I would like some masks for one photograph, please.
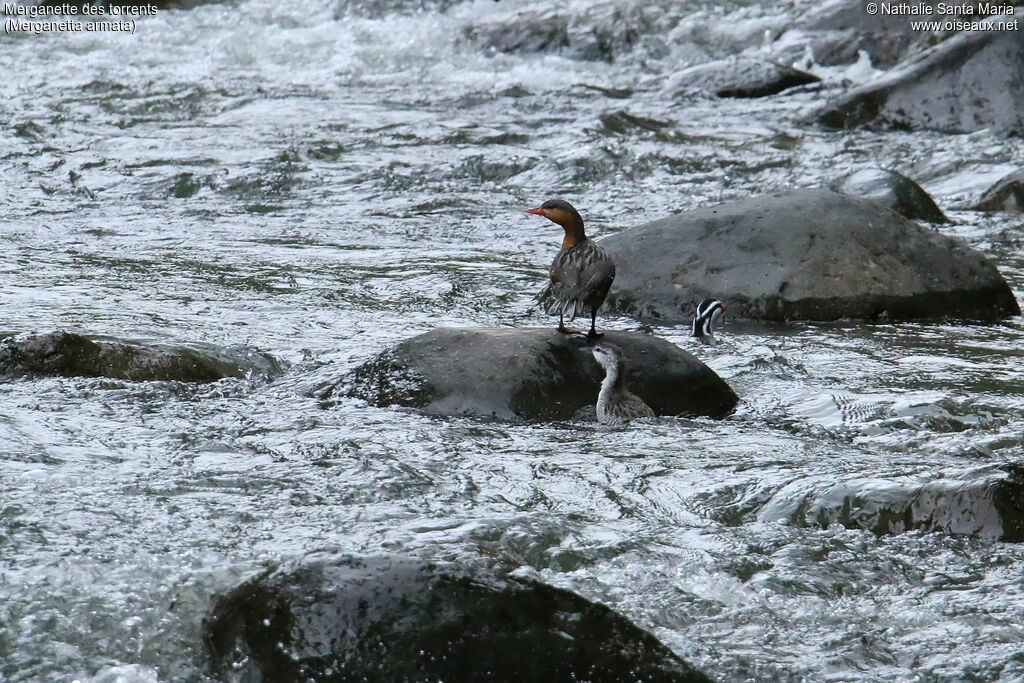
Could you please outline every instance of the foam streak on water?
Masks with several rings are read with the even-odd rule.
[[[330,544],[359,552],[402,551],[449,559],[488,558],[614,606],[719,680],[955,680],[1023,677],[1019,546],[985,537],[919,531],[879,536],[867,530],[767,520],[761,509],[787,509],[788,495],[820,483],[867,480],[914,486],[1024,456],[1024,319],[999,325],[759,326],[726,321],[718,348],[695,347],[682,327],[655,330],[710,363],[743,397],[738,413],[724,421],[659,419],[622,431],[598,431],[592,423],[521,425],[440,419],[347,401],[325,410],[308,392],[389,345],[433,326],[550,324],[528,310],[559,240],[556,228],[521,213],[553,194],[573,199],[598,237],[676,211],[753,194],[821,184],[849,170],[878,164],[916,177],[947,210],[985,189],[973,181],[1023,164],[1024,149],[990,134],[824,132],[799,120],[840,88],[841,71],[828,72],[825,85],[757,103],[671,96],[667,83],[681,66],[759,46],[765,29],[778,34],[805,6],[741,2],[684,10],[675,3],[419,2],[242,2],[171,11],[139,22],[138,34],[12,35],[0,45],[3,199],[0,203],[0,289],[5,333],[62,329],[129,340],[258,347],[293,365],[276,381],[227,380],[204,386],[91,379],[22,379],[0,383],[0,678],[15,681],[96,677],[100,680],[200,679],[204,674],[199,625],[211,595],[262,563]],[[1024,259],[1018,220],[950,210],[958,224],[940,228],[987,252],[1023,299]],[[560,16],[582,52],[511,45],[507,35]]]

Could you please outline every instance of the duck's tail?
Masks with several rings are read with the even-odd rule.
[[[568,321],[572,321],[578,316],[583,315],[585,309],[584,298],[582,293],[577,294],[571,291],[563,293],[560,297],[554,299],[547,307],[547,313],[550,315],[563,315]]]

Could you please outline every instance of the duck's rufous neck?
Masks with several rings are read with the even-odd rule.
[[[559,208],[546,210],[545,214],[547,218],[563,227],[565,234],[561,247],[564,250],[572,246],[585,237],[584,227],[582,219],[574,211],[570,212]]]
[[[561,247],[563,250],[571,247],[586,236],[582,226],[576,225],[568,226],[564,224],[565,234]]]

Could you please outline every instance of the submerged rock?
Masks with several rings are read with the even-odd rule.
[[[618,233],[599,242],[614,258],[618,273],[608,298],[611,308],[640,318],[678,324],[690,322],[696,303],[709,296],[729,304],[731,315],[755,319],[828,321],[842,319],[888,320],[935,319],[997,320],[1020,312],[1011,289],[990,261],[960,241],[926,229],[877,203],[824,190],[801,190],[784,194],[757,197],[671,216]]]
[[[1015,30],[963,32],[924,52],[885,75],[861,86],[827,106],[817,117],[821,124],[836,128],[851,128],[865,125],[901,129],[930,129],[951,132],[968,132],[989,128],[1005,134],[1024,135],[1024,80],[1019,76],[1024,70],[1024,31]],[[1017,13],[1024,13],[1022,6]]]
[[[193,349],[143,345],[119,341],[93,340],[77,333],[58,332],[10,337],[0,342],[0,376],[67,376],[105,377],[136,381],[162,381],[209,382],[228,377],[246,377],[254,374],[266,376],[280,374],[281,368],[277,361],[267,354],[249,349],[238,351],[201,351]]]
[[[675,93],[697,90],[709,92],[720,97],[743,98],[753,98],[771,95],[796,86],[820,82],[820,78],[812,74],[770,61],[739,57],[735,57],[692,66],[677,73],[671,78],[669,89]]]
[[[1002,178],[986,191],[975,205],[971,207],[973,210],[990,211],[1024,212],[1024,170],[1019,170]]]
[[[907,218],[935,223],[948,223],[948,219],[927,192],[914,181],[898,172],[877,168],[859,170],[844,177],[832,184],[832,189],[848,195],[870,199],[897,212]]]
[[[483,569],[395,556],[360,557],[322,550],[271,569],[217,598],[203,630],[216,673],[246,680],[285,681],[526,681],[530,682],[591,681],[707,682],[709,678],[681,659],[650,634],[608,608],[568,591],[529,579]]]
[[[429,413],[443,415],[467,415],[505,419],[546,420],[570,420],[581,407],[595,404],[604,372],[586,349],[581,335],[565,335],[552,328],[440,328],[408,340],[359,367],[326,392],[323,398],[338,395],[357,397],[379,406],[396,405],[420,408]],[[739,399],[717,374],[689,353],[664,340],[637,333],[608,331],[603,339],[622,348],[628,367],[627,387],[645,401],[657,415],[702,415],[720,417],[730,413]]]
[[[838,482],[815,478],[796,480],[779,491],[756,513],[757,521],[782,521],[799,526],[841,524],[846,527],[866,529],[879,534],[897,533],[917,529],[946,532],[1012,542],[1024,542],[1024,465],[992,465],[949,473],[927,482],[860,477]]]

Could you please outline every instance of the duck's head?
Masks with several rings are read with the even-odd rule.
[[[587,347],[601,366],[605,369],[606,373],[617,372],[622,365],[623,361],[623,354],[619,348],[606,342],[602,342],[589,347]]]
[[[716,299],[708,298],[698,304],[692,326],[692,336],[696,337],[708,343],[715,343],[714,327],[721,315],[728,307],[720,301]]]
[[[560,199],[549,199],[539,207],[525,211],[526,213],[544,216],[550,220],[562,226],[567,235],[583,234],[583,222],[582,218],[575,208],[568,202]]]

